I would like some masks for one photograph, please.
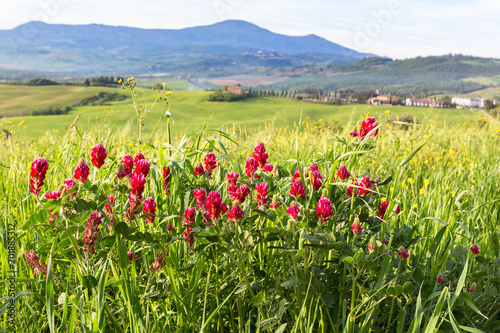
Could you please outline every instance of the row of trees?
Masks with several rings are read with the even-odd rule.
[[[101,76],[99,77],[94,77],[90,79],[88,78],[83,81],[83,85],[86,86],[114,86],[120,84],[117,82],[124,79],[120,77],[113,78],[115,77],[111,76]]]

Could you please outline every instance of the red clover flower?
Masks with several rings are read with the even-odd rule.
[[[183,215],[184,224],[190,225],[194,225],[193,224],[195,220],[195,209],[193,208],[187,207]]]
[[[25,252],[25,256],[27,263],[33,267],[34,271],[34,275],[38,275],[39,273],[43,273],[45,276],[47,267],[42,261],[40,261],[39,257],[35,254],[33,250],[28,251],[30,252]]]
[[[82,158],[81,158],[78,163],[75,169],[74,174],[74,178],[79,181],[83,183],[87,181],[90,171],[89,168],[85,162],[86,161]]]
[[[367,248],[368,248],[370,252],[374,252],[376,250],[376,246],[375,239],[372,237],[371,236],[369,243],[368,242]]]
[[[257,195],[258,206],[260,207],[265,205],[269,199],[268,196],[268,187],[267,183],[263,182],[261,183],[256,185]]]
[[[206,208],[206,197],[205,190],[202,188],[201,188],[197,190],[194,190],[193,194],[196,200],[196,208],[200,211],[204,211]]]
[[[252,157],[248,157],[246,161],[246,164],[245,169],[246,173],[249,178],[255,177],[257,178],[261,177],[259,175],[255,175],[255,173],[257,170],[259,165],[257,161]]]
[[[288,208],[287,207],[287,212],[289,215],[291,219],[296,220],[300,211],[300,210],[296,201],[292,201]]]
[[[199,164],[198,164],[194,170],[194,175],[199,176],[203,176],[205,171],[201,163]]]
[[[237,220],[241,219],[243,215],[243,211],[240,207],[239,203],[237,201],[232,207],[228,214],[228,219],[229,217],[228,224],[230,223],[234,224]]]
[[[97,237],[97,233],[101,231],[98,230],[99,225],[101,225],[102,221],[102,214],[98,211],[94,211],[91,215],[87,223],[86,229],[84,234],[82,238],[83,243],[86,244],[86,248],[84,248],[84,252],[88,253],[92,256],[95,252],[95,244]]]
[[[407,252],[403,246],[401,246],[398,251],[398,255],[399,259],[403,260],[404,259],[408,258],[409,256],[409,252]]]
[[[343,164],[341,164],[337,172],[337,176],[342,180],[347,180],[350,176],[350,174],[347,169],[345,165]]]
[[[304,197],[305,197],[305,188],[301,180],[299,179],[297,180],[292,182],[290,190],[290,195],[294,196],[295,198]]]
[[[170,195],[170,186],[172,174],[171,173],[171,169],[168,167],[170,166],[164,166],[163,169],[163,175],[162,173],[163,181],[163,186],[165,194],[168,196]]]
[[[105,162],[105,160],[107,157],[107,152],[104,146],[100,143],[98,143],[93,147],[91,155],[91,161],[94,166],[99,169],[100,169]]]
[[[479,249],[478,244],[474,243],[473,245],[472,243],[471,249],[470,247],[471,252],[475,255],[479,254]]]
[[[147,224],[148,223],[153,223],[155,218],[156,208],[156,204],[153,198],[149,197],[145,199],[143,203],[143,212],[145,213],[152,214],[152,216],[150,216],[146,217]]]
[[[133,171],[137,174],[142,174],[146,177],[148,176],[150,169],[150,165],[148,161],[144,159],[142,159],[137,161],[135,171]]]
[[[185,230],[184,235],[185,239],[187,243],[188,243],[190,247],[193,247],[194,243],[194,238],[192,237],[190,237],[190,233],[192,232],[193,228],[189,227]]]
[[[387,201],[383,201],[380,206],[377,216],[379,220],[383,220],[384,217],[387,209],[389,205],[389,202]]]
[[[363,230],[358,217],[355,217],[353,224],[351,226],[352,232],[353,230],[354,235],[356,235],[362,232],[362,230]]]
[[[204,159],[205,169],[208,174],[208,177],[211,178],[212,172],[217,166],[216,157],[214,153],[213,152],[209,152],[205,157]]]
[[[331,217],[333,210],[331,201],[326,197],[321,197],[319,201],[318,202],[316,209],[317,209],[317,216],[319,219],[319,223],[322,224],[329,220]]]
[[[40,157],[35,159],[32,163],[30,174],[30,192],[36,196],[40,193],[41,188],[44,184],[44,182],[48,168],[48,161],[44,158]]]

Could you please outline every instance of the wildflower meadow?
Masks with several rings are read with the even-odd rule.
[[[276,128],[270,123],[249,135],[227,128],[212,131],[206,127],[173,139],[170,126],[175,126],[175,115],[168,111],[170,92],[159,90],[156,105],[163,108],[161,119],[150,119],[135,89],[133,78],[122,84],[131,92],[137,116],[133,128],[118,129],[102,124],[81,132],[77,118],[65,135],[47,134],[38,140],[9,137],[0,148],[0,208],[2,220],[2,269],[6,277],[11,255],[16,264],[15,295],[8,297],[10,280],[2,278],[2,329],[20,332],[496,332],[500,331],[500,136],[496,125],[487,121],[449,126],[445,123],[405,124],[390,118],[390,112],[359,119],[358,123],[337,130],[299,120],[293,128]],[[14,225],[14,252],[7,245],[8,225]],[[144,133],[145,120],[156,124],[152,132]]]

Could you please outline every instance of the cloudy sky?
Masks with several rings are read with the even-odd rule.
[[[399,59],[420,56],[454,53],[500,58],[500,0],[359,0],[353,1],[323,0],[177,0],[24,0],[4,2],[0,14],[0,29],[10,29],[34,19],[48,23],[83,24],[95,23],[147,28],[177,29],[200,25],[207,25],[229,19],[245,20],[277,33],[292,35],[316,34],[331,41],[356,50]]]

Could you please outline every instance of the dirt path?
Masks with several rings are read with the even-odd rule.
[[[492,116],[490,114],[483,110],[480,110],[484,115],[488,117],[492,120],[498,123],[500,123],[500,121]]]

